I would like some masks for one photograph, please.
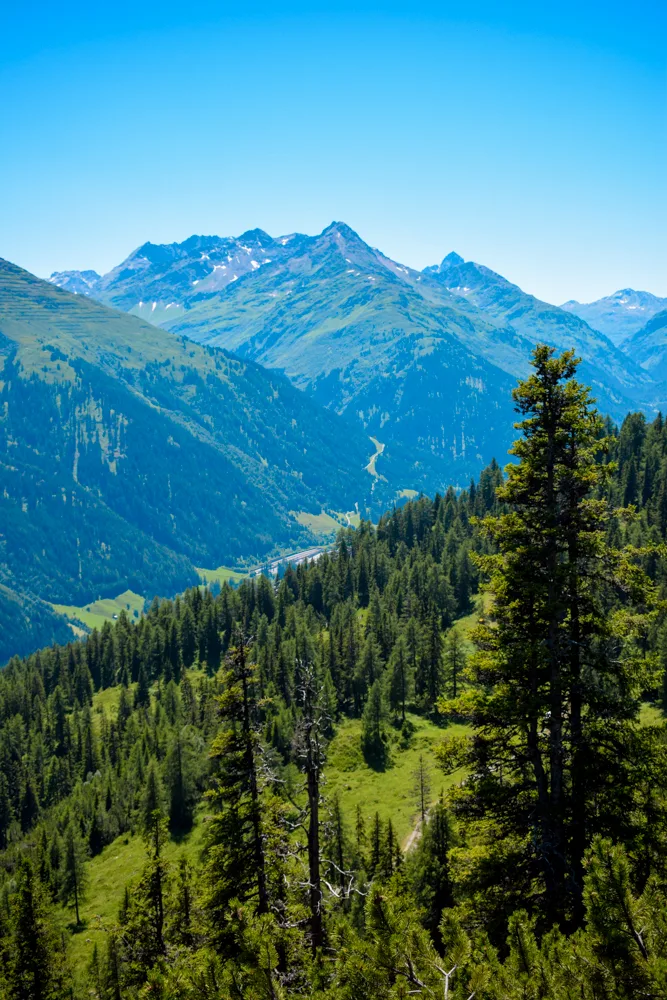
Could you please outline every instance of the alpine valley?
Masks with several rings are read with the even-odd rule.
[[[64,620],[44,602],[75,604],[132,590],[141,594],[173,594],[200,580],[196,567],[215,567],[312,544],[314,537],[304,524],[326,506],[337,511],[371,512],[384,493],[366,467],[376,448],[359,425],[348,426],[293,387],[283,376],[212,346],[202,346],[44,282],[4,260],[0,264],[0,478],[0,660],[71,634]]]
[[[440,264],[416,272],[368,246],[347,224],[333,223],[317,236],[294,234],[273,238],[258,228],[236,237],[194,236],[180,244],[144,244],[104,277],[91,270],[56,272],[47,283],[6,261],[0,263],[1,444],[0,659],[72,635],[59,609],[123,593],[173,595],[220,566],[244,567],[321,542],[352,517],[371,517],[408,496],[466,486],[494,457],[503,465],[514,434],[511,390],[527,372],[536,341],[575,350],[601,411],[618,422],[632,409],[654,416],[667,400],[667,336],[660,298],[629,290],[588,306],[568,302],[563,309],[540,301],[488,268],[449,253]]]
[[[0,1000],[498,1000],[663,1000],[667,995],[667,446],[667,311],[629,289],[588,313],[616,342],[575,313],[537,300],[495,272],[452,253],[421,272],[396,264],[337,222],[317,236],[194,237],[179,246],[144,246],[108,275],[73,271],[44,281],[4,260],[0,271]]]
[[[316,237],[294,234],[273,238],[258,228],[235,238],[194,236],[180,244],[142,246],[103,278],[90,271],[54,273],[50,280],[61,287],[91,297],[200,343],[219,346],[284,373],[296,385],[325,407],[351,419],[386,447],[399,487],[432,491],[452,483],[462,485],[495,455],[503,459],[512,436],[510,392],[517,377],[526,375],[530,353],[538,339],[560,349],[572,347],[583,360],[580,376],[593,387],[600,410],[619,420],[632,408],[655,413],[667,397],[664,382],[573,311],[544,303],[489,269],[450,253],[440,264],[419,272],[393,261],[366,244],[348,225],[334,222]],[[651,307],[663,301],[649,295]]]

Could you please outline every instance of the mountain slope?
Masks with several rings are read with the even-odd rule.
[[[283,255],[228,287],[224,293],[199,298],[170,328],[200,341],[227,346],[270,367],[282,369],[295,385],[306,390],[324,405],[360,421],[366,431],[387,445],[397,464],[395,476],[407,486],[433,491],[454,482],[463,483],[495,454],[504,455],[509,442],[508,419],[513,378],[473,352],[465,342],[475,336],[470,319],[450,306],[451,297],[440,293],[438,302],[429,302],[396,273],[347,226],[334,223],[319,236],[287,238]],[[491,334],[490,324],[480,321],[485,331]]]
[[[638,331],[657,313],[667,308],[667,299],[658,297],[648,292],[631,289],[622,289],[608,296],[590,303],[580,303],[574,300],[564,303],[561,308],[580,317],[593,328],[603,333],[617,346]]]
[[[646,325],[625,341],[622,346],[623,350],[656,378],[667,379],[667,308],[651,318]]]
[[[497,273],[472,261],[466,262],[457,254],[450,254],[440,265],[425,269],[425,273],[439,281],[452,293],[463,297],[486,315],[503,326],[509,325],[531,344],[540,341],[552,344],[560,349],[571,348],[583,359],[579,376],[592,386],[600,409],[620,419],[629,409],[637,405],[650,407],[665,388],[656,385],[651,377],[620,351],[604,336],[594,330],[578,317],[529,295]]]
[[[404,486],[432,491],[451,482],[463,483],[494,455],[502,457],[512,437],[510,391],[516,377],[525,375],[534,342],[543,339],[561,349],[572,346],[584,360],[580,376],[592,385],[600,408],[620,420],[630,408],[654,409],[667,394],[653,378],[578,317],[534,298],[491,270],[450,253],[441,265],[418,272],[391,260],[369,246],[344,223],[334,223],[315,238],[296,234],[274,239],[258,229],[233,238],[195,236],[181,244],[162,246],[146,244],[97,283],[93,295],[196,341],[221,346],[285,372],[292,382],[330,409],[360,422],[365,431],[388,446],[383,456],[384,474]]]
[[[0,261],[0,560],[7,588],[56,602],[77,603],[129,589],[146,594],[175,592],[198,580],[194,566],[214,566],[308,543],[313,539],[290,512],[319,513],[322,507],[346,510],[363,503],[375,482],[364,468],[375,448],[366,435],[319,408],[281,376],[210,347],[202,347],[80,296],[72,296],[5,261]]]

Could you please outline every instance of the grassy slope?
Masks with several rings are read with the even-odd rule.
[[[329,747],[326,768],[324,794],[331,799],[337,792],[351,832],[359,804],[368,832],[376,810],[383,820],[391,819],[399,839],[403,843],[418,821],[418,801],[414,774],[422,754],[431,772],[431,802],[442,792],[461,779],[459,773],[446,777],[436,768],[433,748],[447,735],[460,734],[468,730],[462,725],[451,725],[443,728],[424,718],[413,715],[408,715],[415,728],[409,747],[401,749],[396,741],[392,746],[389,765],[382,771],[373,769],[365,762],[361,749],[361,720],[347,720],[342,721]]]
[[[355,511],[344,512],[332,511],[328,512],[323,509],[319,514],[313,514],[306,512],[298,512],[295,516],[297,521],[315,534],[325,536],[335,535],[341,527],[351,526],[358,527],[360,522],[360,515]]]
[[[209,585],[216,582],[222,584],[226,582],[237,583],[241,582],[248,574],[245,572],[221,566],[213,570],[197,567],[196,569],[204,583]]]
[[[389,763],[384,770],[376,770],[367,764],[361,751],[361,721],[349,719],[341,721],[329,746],[323,788],[325,798],[329,800],[338,793],[351,835],[357,808],[360,804],[368,832],[376,810],[383,820],[391,819],[402,845],[420,820],[414,774],[421,754],[430,770],[430,797],[432,801],[461,779],[461,771],[446,777],[437,769],[433,749],[445,736],[465,733],[468,727],[456,724],[440,726],[425,718],[408,714],[414,730],[409,746],[403,748],[399,745],[397,732],[393,731]],[[74,929],[72,912],[59,907],[58,918],[62,931],[71,934],[70,955],[78,978],[82,979],[95,942],[103,950],[106,931],[116,920],[126,884],[138,876],[146,860],[146,851],[142,840],[138,835],[123,834],[88,863],[89,886],[81,911],[82,925],[79,930]],[[206,826],[206,804],[198,810],[193,829],[185,838],[168,841],[164,856],[173,864],[183,855],[194,865],[199,863]],[[102,710],[108,715],[115,715],[121,687],[114,687],[95,694],[93,708],[95,718],[99,719]],[[489,600],[481,595],[473,613],[457,622],[454,627],[460,631],[469,650],[471,646],[469,636],[482,610],[486,610]],[[649,725],[664,721],[664,715],[659,708],[645,703],[642,707],[640,724]],[[189,671],[193,681],[198,671]]]
[[[78,978],[83,976],[95,943],[103,954],[105,934],[116,921],[126,885],[138,876],[147,859],[145,844],[140,836],[124,833],[87,864],[88,884],[85,899],[80,907],[81,927],[76,928],[72,909],[59,907],[57,911],[58,923],[62,930],[71,934],[70,957]],[[168,840],[163,852],[167,861],[173,863],[184,855],[193,866],[198,864],[203,843],[205,829],[206,807],[201,805],[196,815],[193,829],[186,836]],[[116,686],[95,693],[93,700],[93,717],[98,723],[103,712],[110,717],[115,717],[122,687]],[[190,669],[189,676],[194,681],[202,672]],[[157,690],[153,685],[152,694]]]
[[[86,897],[80,908],[82,927],[77,931],[74,925],[73,910],[58,908],[58,921],[63,930],[69,929],[72,933],[70,944],[70,955],[72,966],[79,974],[83,973],[91,957],[94,944],[98,944],[99,952],[104,953],[105,934],[117,920],[119,908],[122,901],[126,884],[138,876],[147,860],[146,848],[141,836],[125,834],[119,837],[88,863],[87,868],[89,879]],[[197,815],[192,831],[186,836],[178,840],[169,840],[164,849],[164,856],[168,862],[175,863],[183,855],[194,865],[198,864],[205,829],[204,816],[201,812]]]
[[[100,629],[104,622],[118,616],[121,610],[126,610],[130,616],[135,618],[139,616],[143,610],[145,601],[144,597],[128,590],[112,599],[101,599],[81,607],[72,605],[52,604],[54,610],[70,619],[80,621],[90,628],[96,627]]]

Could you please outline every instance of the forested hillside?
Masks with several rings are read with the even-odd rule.
[[[157,601],[136,624],[125,615],[82,640],[12,660],[0,676],[0,990],[11,999],[91,996],[102,1000],[320,997],[324,1000],[422,997],[585,1000],[663,997],[666,991],[667,737],[661,710],[667,654],[663,544],[667,530],[667,425],[632,413],[618,431],[597,417],[570,354],[557,359],[545,346],[536,350],[533,375],[514,392],[522,434],[506,479],[495,462],[467,490],[417,499],[360,528],[341,530],[335,550],[271,583],[264,576],[218,592],[195,587],[174,600]],[[362,797],[349,810],[346,796],[357,775],[392,777],[410,752],[416,762],[409,794],[416,833],[407,839]],[[440,732],[434,744],[422,740],[425,724]]]
[[[385,485],[365,469],[376,447],[367,436],[312,403],[281,376],[213,348],[204,348],[81,297],[68,294],[4,261],[0,261],[0,576],[1,664],[14,652],[27,652],[52,639],[63,640],[65,626],[42,601],[75,604],[132,590],[145,595],[171,595],[199,581],[195,567],[212,568],[312,544],[314,535],[299,521],[299,514],[319,515],[323,509],[366,511],[366,503],[377,505]]]

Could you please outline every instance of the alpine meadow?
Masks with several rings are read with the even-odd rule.
[[[37,3],[4,9],[0,39],[0,986],[2,1000],[667,1000],[667,102],[667,9],[654,0],[479,4],[347,0],[228,3]]]

